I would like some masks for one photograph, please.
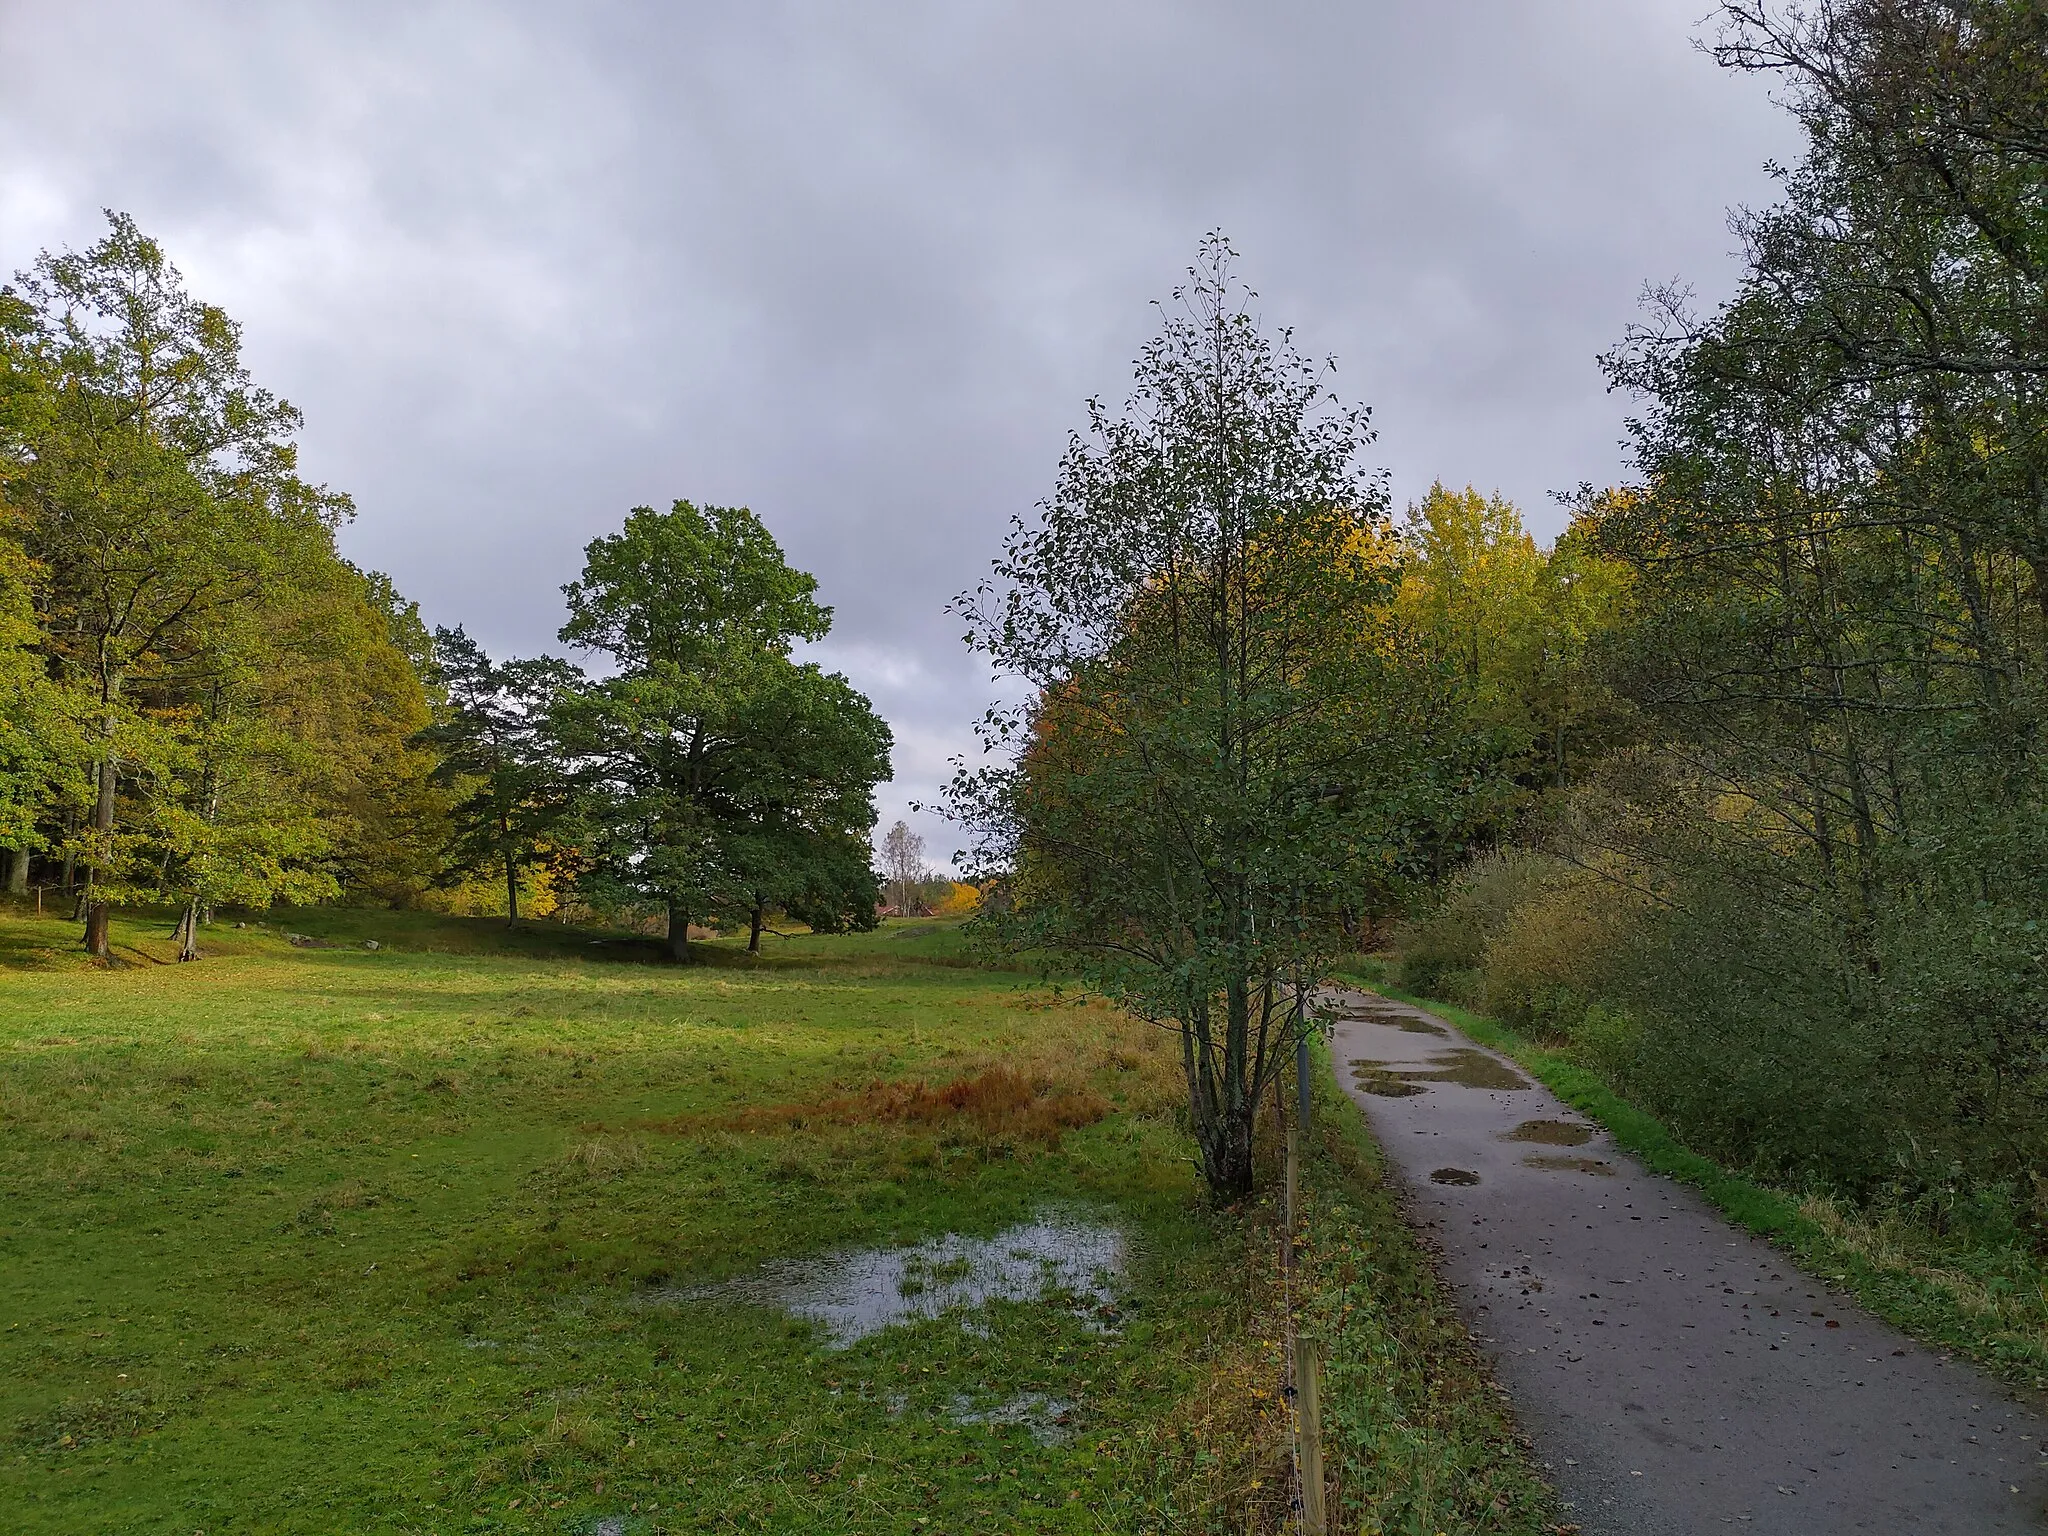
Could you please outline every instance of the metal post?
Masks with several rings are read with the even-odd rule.
[[[1285,1127],[1285,1184],[1283,1257],[1291,1274],[1293,1260],[1298,1204],[1298,1126],[1288,1123]]]

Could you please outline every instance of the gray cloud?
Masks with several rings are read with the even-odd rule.
[[[1721,75],[1690,46],[1703,0],[1469,0],[1465,3],[948,3],[159,5],[16,0],[0,17],[0,267],[95,237],[101,205],[126,209],[167,243],[195,288],[240,317],[257,374],[306,409],[305,465],[358,500],[348,551],[499,652],[548,648],[583,544],[638,504],[689,498],[751,504],[820,581],[840,621],[821,653],[871,694],[900,737],[885,817],[933,790],[989,690],[942,605],[984,571],[1007,518],[1040,496],[1086,395],[1118,396],[1152,313],[1211,226],[1231,232],[1269,318],[1340,361],[1339,389],[1373,405],[1398,499],[1438,478],[1503,491],[1553,531],[1548,491],[1618,476],[1622,403],[1606,395],[1592,357],[1629,322],[1642,283],[1684,275],[1711,297],[1733,278],[1724,207],[1769,196],[1761,162],[1793,152],[1791,127],[1750,82]],[[956,840],[925,818],[936,851]]]

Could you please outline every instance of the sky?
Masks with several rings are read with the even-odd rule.
[[[302,468],[356,500],[344,553],[392,576],[432,624],[462,624],[495,655],[560,650],[561,587],[631,507],[688,500],[753,507],[836,612],[833,634],[809,653],[862,688],[895,731],[895,780],[880,793],[881,827],[906,814],[941,866],[961,838],[927,810],[995,687],[945,604],[984,575],[1010,520],[1048,493],[1062,445],[1092,395],[1119,400],[1157,312],[1209,229],[1229,234],[1267,325],[1293,327],[1303,351],[1336,358],[1339,395],[1371,406],[1398,507],[1442,480],[1508,496],[1543,536],[1562,524],[1551,493],[1624,478],[1624,399],[1608,394],[1596,360],[1635,317],[1645,284],[1684,281],[1711,304],[1737,274],[1728,208],[1770,200],[1766,161],[1795,157],[1795,129],[1756,79],[1724,74],[1697,50],[1711,0],[1014,0],[491,3],[0,0],[0,272],[98,237],[106,207],[126,211],[165,245],[193,291],[241,321],[251,371],[303,410]]]

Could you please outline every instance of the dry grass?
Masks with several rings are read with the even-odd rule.
[[[2034,1264],[2011,1264],[1993,1273],[1979,1273],[1940,1259],[1954,1257],[1933,1248],[1925,1230],[1905,1221],[1878,1218],[1832,1199],[1812,1195],[1799,1202],[1799,1214],[1817,1228],[1838,1253],[1882,1274],[1904,1277],[1923,1291],[1937,1294],[1976,1331],[2013,1356],[2036,1362],[2048,1357],[2048,1283]]]
[[[1082,1080],[1000,1065],[935,1086],[925,1079],[876,1081],[855,1092],[799,1102],[750,1107],[720,1116],[683,1116],[658,1123],[654,1128],[672,1134],[696,1134],[708,1129],[766,1132],[836,1125],[884,1125],[964,1132],[973,1140],[1056,1147],[1065,1131],[1097,1123],[1111,1112],[1110,1102]]]
[[[1140,1430],[1133,1452],[1151,1461],[1151,1496],[1156,1508],[1181,1522],[1168,1528],[1240,1532],[1247,1536],[1277,1536],[1294,1528],[1291,1519],[1291,1420],[1284,1397],[1284,1310],[1275,1242],[1277,1229],[1256,1216],[1242,1224],[1244,1251],[1227,1318],[1217,1318],[1204,1367],[1194,1384],[1159,1421]]]
[[[645,1167],[648,1161],[647,1149],[637,1137],[598,1133],[573,1143],[564,1154],[563,1161],[572,1170],[596,1179],[607,1179]]]

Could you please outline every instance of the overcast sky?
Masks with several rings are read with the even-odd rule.
[[[1130,361],[1206,229],[1227,230],[1268,319],[1339,362],[1339,392],[1372,406],[1398,505],[1439,479],[1507,494],[1545,535],[1559,526],[1549,492],[1621,476],[1621,401],[1606,394],[1594,358],[1631,320],[1644,282],[1683,278],[1712,300],[1734,279],[1727,207],[1769,197],[1763,161],[1794,154],[1792,129],[1754,80],[1721,74],[1692,47],[1711,0],[1088,0],[487,4],[0,1],[0,269],[98,236],[102,206],[127,210],[166,245],[194,290],[240,319],[254,373],[305,411],[304,468],[357,500],[345,552],[392,574],[433,623],[462,623],[495,654],[550,649],[582,545],[640,503],[743,502],[760,514],[838,613],[821,657],[865,690],[896,731],[896,782],[882,791],[883,824],[935,789],[991,689],[942,606],[983,574],[1009,517],[1040,498],[1087,395],[1122,396]],[[932,816],[915,817],[941,860],[958,839]]]

